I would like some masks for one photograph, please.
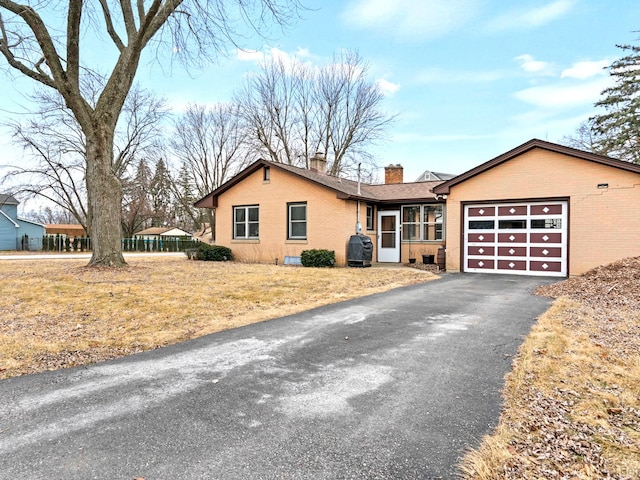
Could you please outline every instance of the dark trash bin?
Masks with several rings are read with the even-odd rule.
[[[435,255],[422,255],[422,260],[423,264],[432,264],[434,263]]]
[[[353,267],[370,267],[372,258],[373,246],[371,238],[361,234],[350,236],[348,247],[348,253],[347,257],[348,261],[348,266]]]

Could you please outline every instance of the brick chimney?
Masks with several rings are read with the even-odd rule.
[[[403,183],[403,167],[399,164],[394,165],[390,164],[389,166],[385,167],[385,184],[398,184]]]
[[[310,169],[319,173],[326,173],[327,162],[323,152],[316,152],[312,158],[311,156],[310,163]]]

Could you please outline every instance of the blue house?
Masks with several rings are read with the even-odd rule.
[[[19,203],[13,196],[5,194],[0,194],[0,250],[42,250],[42,239],[45,234],[45,226],[34,222],[18,218],[17,209]]]

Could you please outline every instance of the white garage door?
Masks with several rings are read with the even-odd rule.
[[[464,272],[484,272],[528,275],[567,276],[567,201],[550,201],[548,202],[529,202],[501,204],[468,205],[464,206]]]

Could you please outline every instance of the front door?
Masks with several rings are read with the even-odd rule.
[[[387,262],[396,263],[400,262],[400,211],[378,211],[378,224],[379,228],[378,237],[378,250],[377,254],[378,262]]]

